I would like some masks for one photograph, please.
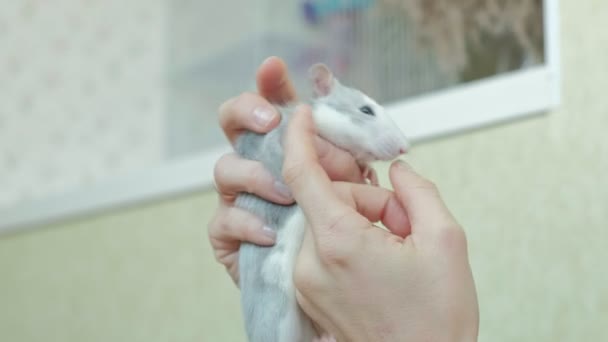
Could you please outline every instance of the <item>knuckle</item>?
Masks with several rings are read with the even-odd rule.
[[[233,207],[229,207],[221,214],[222,218],[219,223],[219,228],[223,233],[224,235],[232,237],[235,235],[235,228],[238,224],[239,220],[239,213],[237,208]]]
[[[234,100],[234,108],[236,109],[240,108],[241,109],[245,108],[250,107],[253,102],[254,104],[259,96],[257,94],[247,91],[249,92],[244,92],[237,96]]]
[[[453,224],[446,227],[439,232],[438,239],[440,244],[443,249],[456,253],[461,253],[467,250],[467,240],[465,231],[457,224]]]
[[[428,193],[433,196],[439,198],[441,197],[440,194],[438,186],[433,181],[423,178],[421,178],[412,183],[411,188],[421,190]]]
[[[255,243],[256,239],[256,233],[255,229],[251,225],[246,223],[247,222],[241,222],[238,226],[240,231],[239,238],[241,242],[244,242]]]
[[[234,97],[228,99],[223,102],[218,106],[217,110],[221,117],[222,114],[228,112],[235,99]]]
[[[221,187],[224,183],[225,179],[224,175],[225,175],[227,169],[229,168],[230,164],[234,157],[234,153],[229,153],[221,156],[218,160],[214,166],[213,175],[214,173],[214,179],[216,183],[216,186]]]
[[[231,157],[231,153],[228,153],[223,155],[219,158],[215,164],[214,169],[214,177],[218,177],[223,171],[227,165],[226,165]]]
[[[229,99],[224,102],[218,107],[218,111],[219,115],[218,118],[220,125],[223,129],[226,129],[229,125],[231,121],[231,116],[238,98],[234,97]]]
[[[266,175],[266,170],[261,163],[252,163],[247,173],[247,177],[246,181],[245,188],[247,192],[252,193],[256,192],[260,187]]]
[[[330,220],[325,228],[319,230],[325,233],[317,238],[317,251],[319,258],[324,265],[329,268],[344,268],[352,263],[356,254],[362,249],[363,245],[359,234],[356,233],[344,235],[344,229],[345,220],[351,212],[344,212],[346,213],[337,214],[334,218]],[[350,227],[351,223],[346,225]]]
[[[351,258],[353,251],[348,244],[341,244],[339,245],[331,242],[324,239],[325,240],[318,241],[317,247],[319,258],[322,263],[328,267],[337,267],[341,268],[346,266]]]
[[[216,246],[216,242],[220,240],[221,240],[222,230],[222,222],[221,217],[218,212],[213,218],[212,218],[207,227],[207,232],[208,238],[211,244],[214,249]]]
[[[216,249],[213,254],[214,254],[215,261],[222,265],[229,271],[230,267],[231,267],[231,263],[229,255],[226,252],[226,250],[220,249]]]
[[[237,119],[236,117],[238,116],[240,108],[245,108],[247,103],[251,103],[255,101],[258,97],[258,95],[252,92],[244,92],[239,95],[228,100],[221,104],[218,109],[219,113],[219,120],[221,127],[225,130],[229,128]]]
[[[232,230],[235,231],[235,237],[241,241],[252,242],[252,243],[258,240],[259,231],[262,229],[262,224],[256,216],[245,212],[244,212],[232,223],[233,225]]]
[[[229,207],[217,211],[213,218],[210,222],[208,226],[208,234],[212,244],[216,241],[220,241],[225,240],[229,238],[233,238],[235,234],[234,223],[238,218],[238,214],[235,207]]]
[[[221,251],[217,249],[214,249],[214,253],[213,254],[216,261],[217,262],[225,265],[226,263],[223,257],[223,255]]]
[[[298,180],[302,176],[303,172],[303,168],[304,166],[302,162],[286,161],[284,164],[282,171],[282,175],[284,180],[287,185],[292,184]]]
[[[427,179],[423,179],[425,178],[419,180],[418,185],[419,188],[426,189],[433,192],[438,192],[438,188],[436,184],[433,182]]]
[[[225,221],[226,211],[222,211],[215,214],[215,215],[209,224],[209,236],[212,238],[221,238],[224,234],[225,227],[226,225]]]
[[[217,215],[215,215],[209,222],[207,225],[207,233],[208,237],[210,240],[212,242],[216,230],[217,225],[216,223],[217,219]]]

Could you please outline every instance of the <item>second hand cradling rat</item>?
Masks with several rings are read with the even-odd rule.
[[[246,332],[250,342],[310,342],[318,338],[310,320],[298,306],[293,281],[293,272],[305,230],[306,218],[297,204],[286,206],[272,203],[252,194],[242,193],[237,198],[236,205],[257,215],[277,234],[275,246],[265,247],[244,243],[240,247],[239,264],[241,299]],[[407,139],[382,107],[377,102],[358,90],[342,85],[324,64],[316,64],[309,69],[314,95],[312,103],[314,121],[318,134],[323,138],[352,154],[364,171],[364,176],[377,185],[376,175],[367,163],[376,160],[391,160],[406,152],[409,146]],[[282,117],[279,127],[264,135],[251,132],[244,133],[236,142],[236,152],[244,158],[260,161],[276,179],[282,182],[283,151],[282,139],[295,106],[278,107]]]

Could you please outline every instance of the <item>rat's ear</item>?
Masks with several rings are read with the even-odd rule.
[[[312,66],[309,70],[309,76],[313,87],[314,97],[323,97],[329,95],[334,87],[336,82],[331,71],[326,65],[320,63]]]

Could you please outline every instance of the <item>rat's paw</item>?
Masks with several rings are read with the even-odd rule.
[[[379,186],[379,183],[376,171],[371,166],[367,165],[362,165],[361,167],[363,176],[366,181],[370,184],[375,186]]]

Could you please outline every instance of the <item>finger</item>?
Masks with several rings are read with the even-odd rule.
[[[293,203],[294,200],[287,186],[276,180],[268,170],[259,162],[245,159],[240,157],[234,153],[230,153],[221,157],[215,165],[214,173],[214,177],[217,189],[222,198],[228,202],[233,202],[239,193],[245,192],[254,194],[269,201],[276,203],[285,205]]]
[[[265,226],[262,220],[255,215],[250,213],[246,210],[234,207],[228,207],[216,217],[209,226],[209,236],[215,248],[222,248],[221,244],[233,244],[236,242],[247,242],[265,246],[274,245],[276,238],[276,233],[270,228]]]
[[[275,107],[259,95],[251,93],[244,93],[223,103],[219,109],[219,118],[220,124],[227,138],[234,144],[238,136],[244,131],[253,131],[259,133],[265,133],[277,126],[280,121],[280,116]]]
[[[452,227],[455,221],[451,214],[443,202],[437,189],[433,183],[417,174],[413,169],[403,162],[397,161],[391,165],[390,172],[390,179],[396,193],[410,220],[413,234],[433,234],[440,230]]]
[[[306,106],[300,106],[293,115],[290,121],[284,143],[285,155],[283,170],[283,177],[286,183],[290,188],[294,197],[311,224],[311,229],[315,235],[325,233],[327,229],[339,230],[348,225],[356,224],[353,222],[344,222],[357,216],[355,211],[341,201],[333,190],[332,183],[320,164],[314,145],[315,129],[312,120],[310,108]],[[367,224],[368,221],[361,217]]]
[[[372,222],[376,222],[380,221],[388,228],[390,232],[404,238],[408,236],[411,232],[408,216],[404,209],[401,205],[395,193],[389,190],[382,188],[365,184],[357,184],[341,182],[335,182],[334,187],[339,196],[344,200],[350,202],[356,207],[356,211]]]
[[[361,183],[365,181],[360,168],[354,157],[348,152],[337,147],[321,137],[317,136],[315,139],[315,145],[318,155],[319,161],[331,179],[335,181],[346,181],[350,182]]]
[[[279,58],[275,57],[270,57],[261,64],[258,70],[256,79],[259,92],[265,98],[272,103],[283,104],[296,100],[296,91],[289,77],[286,64]]]

